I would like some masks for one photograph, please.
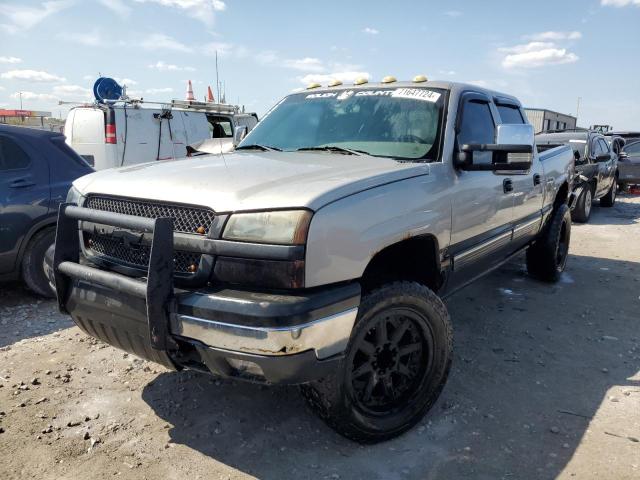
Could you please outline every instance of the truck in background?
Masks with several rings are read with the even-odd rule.
[[[242,113],[238,106],[205,102],[175,100],[167,104],[158,104],[154,107],[146,107],[144,101],[127,101],[77,106],[70,110],[65,123],[66,142],[96,170],[132,165],[160,160],[171,160],[187,156],[187,146],[212,138],[231,139],[235,145],[259,122],[256,113]]]

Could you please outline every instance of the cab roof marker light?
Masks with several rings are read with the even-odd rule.
[[[392,76],[386,76],[382,79],[381,83],[393,83],[397,81],[396,77]]]
[[[307,86],[307,90],[312,89],[318,88],[322,86],[321,85],[320,83],[312,83]]]
[[[334,79],[330,81],[328,85],[330,87],[334,87],[342,85],[343,82],[337,79]]]
[[[368,83],[368,79],[364,77],[360,77],[356,79],[355,79],[353,83],[355,85],[361,85],[366,84]]]
[[[424,75],[418,75],[413,78],[413,82],[416,83],[420,83],[427,82],[428,80],[428,78]]]

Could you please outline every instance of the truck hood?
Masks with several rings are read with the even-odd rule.
[[[101,194],[198,205],[209,207],[218,212],[229,212],[242,210],[305,207],[315,210],[337,199],[383,184],[429,173],[429,165],[424,163],[399,162],[388,158],[309,152],[237,152],[233,154],[200,156],[182,160],[157,162],[101,171],[82,177],[74,182],[74,186],[84,195]]]

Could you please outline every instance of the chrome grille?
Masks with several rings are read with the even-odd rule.
[[[205,236],[209,233],[215,214],[212,210],[205,208],[160,203],[141,200],[122,199],[118,198],[95,196],[89,196],[84,206],[87,208],[111,212],[149,218],[169,217],[174,219],[174,231],[184,233],[196,233],[199,228],[203,226]]]
[[[146,245],[126,246],[119,240],[103,235],[89,234],[85,234],[85,239],[87,247],[94,253],[104,257],[108,257],[120,263],[124,262],[130,266],[134,267],[147,268],[149,263],[150,253],[150,246]],[[188,274],[193,272],[200,265],[201,254],[181,251],[174,251],[174,272]]]

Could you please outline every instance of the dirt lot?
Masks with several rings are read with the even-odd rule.
[[[558,285],[539,284],[526,276],[522,259],[514,261],[447,301],[455,327],[455,356],[452,374],[440,400],[419,426],[398,439],[377,446],[362,447],[336,435],[309,411],[295,388],[270,388],[217,379],[192,372],[174,373],[90,339],[57,311],[53,301],[40,301],[15,284],[0,287],[0,473],[1,479],[124,478],[197,478],[460,479],[639,479],[640,469],[640,197],[620,199],[613,209],[596,208],[590,224],[574,226],[569,265]]]

